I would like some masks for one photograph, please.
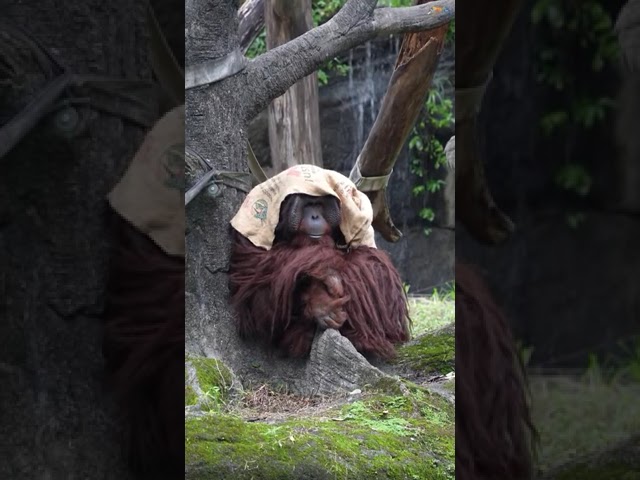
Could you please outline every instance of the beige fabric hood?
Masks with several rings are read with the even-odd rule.
[[[341,206],[341,221],[340,228],[348,244],[355,247],[363,245],[375,248],[374,231],[371,225],[373,213],[369,198],[363,193],[357,190],[356,186],[345,176],[337,172],[310,165],[297,165],[282,172],[252,189],[231,222],[234,229],[247,238],[256,246],[270,249],[273,243],[275,229],[278,223],[281,203],[288,194],[300,193],[315,196],[331,195],[339,199]]]
[[[185,123],[184,104],[173,109],[160,119],[146,137],[142,145],[135,155],[127,171],[108,196],[108,201],[114,210],[152,240],[169,255],[185,255],[184,163]]]

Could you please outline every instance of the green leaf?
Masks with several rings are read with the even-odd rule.
[[[445,183],[443,180],[438,179],[436,180],[432,179],[428,179],[427,182],[427,186],[426,184],[427,189],[430,193],[434,193],[438,191]]]
[[[318,70],[317,73],[319,85],[327,85],[328,81],[328,77],[325,71],[323,70]]]
[[[551,0],[540,0],[535,3],[532,9],[531,14],[532,24],[536,24],[540,23],[547,9],[551,2]]]
[[[419,151],[423,151],[424,148],[421,137],[417,136],[414,136],[410,139],[409,146],[410,149],[414,149]]]
[[[425,192],[425,186],[423,185],[418,185],[413,187],[412,192],[414,196],[417,196]]]
[[[433,210],[433,209],[426,207],[428,208],[422,208],[419,213],[420,218],[424,219],[425,220],[431,221],[435,218],[435,214]]]
[[[556,112],[551,112],[543,116],[540,122],[543,131],[545,135],[549,136],[558,128],[566,124],[568,119],[568,115],[567,112],[561,111],[554,111]]]
[[[558,29],[562,28],[564,24],[564,14],[562,10],[556,5],[550,5],[546,12],[547,17],[549,22],[553,28]]]
[[[568,226],[573,229],[574,229],[578,228],[581,224],[583,224],[586,219],[586,215],[583,213],[576,213],[572,214],[567,214],[566,218]]]
[[[556,183],[563,189],[568,191],[572,191],[581,196],[586,196],[590,191],[592,183],[592,178],[583,165],[577,164],[568,164],[560,168],[556,174],[555,179]]]

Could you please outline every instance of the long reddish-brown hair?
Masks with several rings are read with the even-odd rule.
[[[339,331],[352,342],[359,352],[388,358],[394,355],[394,345],[408,340],[410,336],[410,322],[407,312],[406,297],[400,276],[386,253],[380,250],[364,246],[348,249],[338,249],[330,237],[324,237],[320,243],[306,241],[303,235],[290,242],[277,243],[269,250],[257,247],[232,228],[233,246],[230,267],[231,302],[237,313],[239,332],[244,337],[265,338],[291,356],[303,356],[309,353],[316,329],[314,322],[301,314],[300,293],[305,278],[321,278],[328,269],[337,272],[342,280],[349,301],[344,306],[348,319]]]
[[[528,479],[532,477],[533,448],[538,434],[532,424],[527,395],[525,371],[506,320],[483,280],[468,266],[456,261],[455,272],[456,296],[456,479],[468,480]]]
[[[144,478],[177,478],[184,473],[184,336],[185,265],[184,257],[168,255],[152,241],[112,210],[110,216],[115,237],[108,277],[103,350],[106,362],[107,384],[113,393],[121,416],[124,438],[124,449],[133,471]]]

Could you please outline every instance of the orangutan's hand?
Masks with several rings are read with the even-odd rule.
[[[342,307],[349,301],[349,297],[344,294],[344,289],[341,278],[334,271],[330,271],[321,279],[314,278],[302,295],[302,299],[304,306],[304,317],[311,319],[322,329],[332,328],[339,329],[347,319],[347,314]]]

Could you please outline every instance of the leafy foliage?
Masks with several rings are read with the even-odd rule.
[[[546,103],[552,107],[540,117],[540,131],[549,142],[560,138],[565,147],[553,179],[558,188],[580,198],[588,197],[593,181],[589,166],[581,159],[577,149],[588,135],[606,122],[614,104],[604,80],[618,59],[618,45],[613,32],[611,15],[605,8],[605,2],[596,0],[538,0],[532,9],[531,20],[536,29],[536,37],[540,45],[536,61],[536,77],[548,99]],[[584,218],[579,212],[566,217],[570,226],[577,226]],[[584,81],[585,76],[592,81]]]
[[[259,34],[254,40],[247,50],[246,57],[252,59],[266,52],[267,48],[266,47],[266,30],[263,28]]]
[[[205,410],[211,412],[221,412],[225,408],[226,402],[222,388],[218,386],[212,386],[208,389],[202,392],[205,400]]]
[[[439,82],[435,82],[428,94],[424,105],[423,111],[414,127],[408,143],[411,155],[410,160],[410,170],[417,178],[417,182],[413,188],[412,192],[415,197],[423,196],[427,198],[441,190],[445,184],[443,180],[431,173],[446,165],[446,157],[444,149],[448,134],[453,128],[455,121],[453,103],[452,99],[447,97],[445,92],[451,85],[449,78]],[[425,220],[427,226],[424,231],[427,236],[432,231],[429,227],[435,220],[435,213],[432,207],[425,206],[419,210],[418,214],[421,219]],[[455,40],[455,23],[451,23],[445,41],[451,46]]]

